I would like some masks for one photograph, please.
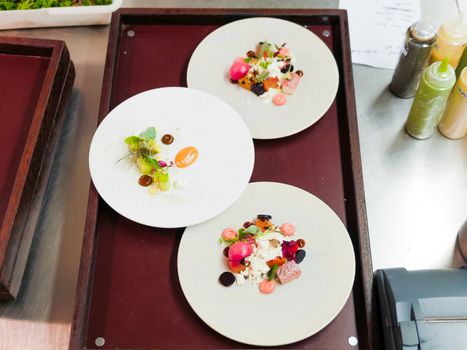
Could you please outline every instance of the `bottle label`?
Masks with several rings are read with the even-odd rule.
[[[408,52],[408,48],[406,44],[404,45],[403,45],[401,49],[401,53],[403,56],[407,56]]]

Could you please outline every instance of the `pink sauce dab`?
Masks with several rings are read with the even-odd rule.
[[[234,239],[237,235],[237,231],[235,229],[231,228],[227,228],[222,231],[222,238],[225,240],[230,240]]]
[[[285,104],[287,99],[285,95],[281,93],[275,94],[272,100],[273,103],[278,106],[281,106]]]
[[[259,289],[261,293],[266,294],[270,294],[274,292],[276,285],[277,284],[273,281],[269,281],[268,279],[264,279],[259,285]]]
[[[293,224],[289,223],[285,223],[280,226],[280,232],[285,236],[290,236],[294,235],[295,231],[295,227]]]

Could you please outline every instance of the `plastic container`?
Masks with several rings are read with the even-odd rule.
[[[419,139],[425,139],[431,136],[435,128],[440,120],[450,93],[456,81],[454,69],[448,63],[448,59],[446,58],[441,62],[435,62],[425,69],[411,108],[408,117],[405,127],[407,132],[412,136]]]
[[[89,25],[102,25],[110,23],[111,15],[114,11],[121,7],[123,0],[113,0],[111,5],[82,6],[64,7],[47,8],[27,10],[16,10],[0,11],[0,30],[9,29],[27,28],[48,27],[72,26]]]
[[[464,20],[464,15],[461,11],[457,18],[449,20],[441,25],[438,31],[437,38],[432,53],[431,62],[440,61],[447,57],[449,58],[449,63],[453,68],[457,67],[460,58],[463,52],[464,46],[467,41],[467,24]]]
[[[467,66],[462,71],[448,101],[445,111],[439,125],[440,132],[445,136],[452,139],[458,139],[467,135]]]
[[[402,98],[412,98],[415,94],[420,81],[421,76],[429,61],[432,48],[434,44],[436,36],[436,28],[432,23],[419,21],[408,28],[404,45],[390,85],[390,89],[393,94]]]

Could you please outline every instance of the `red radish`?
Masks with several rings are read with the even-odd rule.
[[[234,80],[238,80],[246,76],[250,68],[250,66],[246,63],[242,61],[235,61],[230,68],[230,78]]]
[[[276,284],[274,281],[269,281],[268,279],[264,279],[259,285],[259,289],[261,293],[266,294],[270,294],[273,292],[274,292]]]
[[[236,242],[229,247],[228,256],[231,261],[235,263],[239,262],[244,258],[248,257],[253,251],[253,246],[250,244],[242,242]]]

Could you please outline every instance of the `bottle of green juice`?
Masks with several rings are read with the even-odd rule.
[[[448,98],[456,80],[455,72],[453,68],[448,62],[448,57],[441,62],[436,62],[427,67],[424,72],[418,88],[406,122],[405,128],[408,134],[418,139],[424,139],[428,138],[432,135],[435,128],[439,122],[444,110]]]

